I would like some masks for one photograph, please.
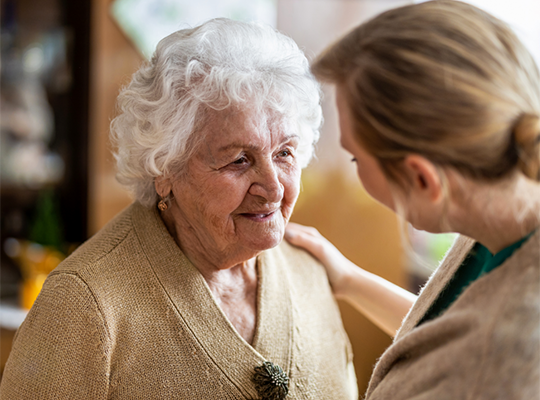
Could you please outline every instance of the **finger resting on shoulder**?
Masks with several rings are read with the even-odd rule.
[[[307,226],[292,222],[289,222],[286,228],[286,232],[288,232],[292,234],[308,234],[314,236],[320,236],[320,235],[319,231],[315,228],[310,226]]]
[[[305,230],[286,229],[285,234],[285,239],[292,244],[296,246],[302,247],[311,251],[312,250],[321,246],[321,237],[313,235],[309,232]]]

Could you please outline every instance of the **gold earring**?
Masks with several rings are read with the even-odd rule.
[[[168,206],[163,197],[159,195],[160,199],[157,206],[160,211],[164,211],[168,209]]]

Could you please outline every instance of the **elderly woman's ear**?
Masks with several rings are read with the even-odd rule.
[[[170,194],[172,190],[172,186],[171,181],[169,177],[161,176],[155,178],[154,183],[155,188],[156,192],[161,198],[165,198]]]

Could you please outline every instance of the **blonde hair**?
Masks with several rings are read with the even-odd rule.
[[[534,180],[540,181],[540,80],[538,68],[530,54],[506,24],[476,7],[453,0],[440,0],[407,6],[387,11],[355,29],[324,52],[311,68],[319,79],[338,84],[344,91],[351,113],[357,139],[379,162],[385,174],[395,182],[399,180],[399,162],[409,153],[421,154],[440,167],[451,167],[470,177],[487,180],[499,179],[517,170]]]

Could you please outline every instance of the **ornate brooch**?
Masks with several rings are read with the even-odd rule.
[[[253,377],[253,381],[258,392],[262,400],[281,400],[285,399],[288,393],[288,387],[289,379],[286,373],[279,366],[267,361],[262,364],[264,365],[255,368],[255,372]]]

